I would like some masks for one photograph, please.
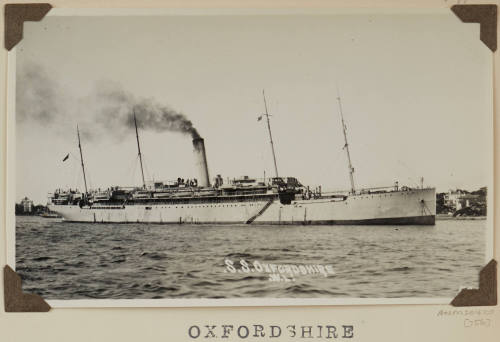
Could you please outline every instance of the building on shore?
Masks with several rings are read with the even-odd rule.
[[[21,203],[23,213],[32,213],[33,209],[33,201],[26,197],[22,199],[20,205]]]
[[[451,208],[456,211],[468,207],[470,207],[479,200],[480,196],[476,194],[472,194],[467,191],[459,189],[451,190],[445,194],[445,205]]]

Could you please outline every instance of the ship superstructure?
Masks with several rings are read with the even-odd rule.
[[[87,190],[82,148],[78,129],[78,143],[85,188],[85,192],[60,189],[49,195],[49,209],[61,215],[65,221],[82,222],[116,223],[137,222],[143,223],[202,224],[329,224],[400,224],[433,225],[435,221],[435,189],[422,187],[416,188],[400,187],[396,181],[394,186],[382,188],[356,189],[354,183],[354,169],[351,162],[345,124],[339,96],[339,109],[345,141],[351,187],[349,191],[325,192],[319,187],[312,190],[307,186],[302,185],[295,177],[279,177],[266,100],[264,95],[265,113],[274,163],[275,176],[265,179],[252,178],[247,176],[224,180],[220,174],[210,181],[204,138],[194,136],[193,145],[198,173],[197,178],[189,179],[180,178],[166,182],[145,182],[137,123],[134,113],[135,130],[142,177],[142,186],[132,187],[111,187],[107,189]]]

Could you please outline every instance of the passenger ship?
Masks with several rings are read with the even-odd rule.
[[[294,177],[279,177],[278,173],[269,117],[264,95],[265,113],[275,168],[275,176],[267,179],[259,179],[244,177],[226,181],[219,175],[210,183],[204,140],[200,137],[194,137],[193,142],[198,178],[189,180],[179,178],[175,181],[146,183],[144,176],[137,123],[134,113],[135,130],[143,183],[141,187],[111,187],[104,191],[87,189],[84,162],[78,128],[77,132],[85,192],[60,189],[49,195],[49,209],[61,215],[66,222],[121,223],[209,224],[258,224],[281,225],[287,224],[310,225],[435,225],[436,202],[435,189],[422,187],[412,188],[404,186],[400,187],[397,182],[392,187],[382,188],[356,189],[354,185],[354,168],[352,167],[346,130],[340,99],[338,97],[339,109],[344,135],[351,189],[347,191],[325,193],[320,187],[313,189],[303,185]]]

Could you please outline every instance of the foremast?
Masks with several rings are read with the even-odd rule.
[[[80,137],[79,128],[77,124],[77,130],[78,144],[81,160],[81,164],[83,176],[85,191],[85,195],[87,195],[88,191],[87,186],[85,169],[84,164],[84,162],[82,150]]]

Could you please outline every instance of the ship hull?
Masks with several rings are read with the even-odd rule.
[[[281,224],[298,224],[302,222],[306,224],[347,225],[359,225],[410,224],[433,225],[435,221],[435,189],[418,189],[410,191],[402,191],[374,194],[365,194],[350,196],[344,201],[335,201],[320,199],[312,201],[296,201],[290,205],[276,205],[271,207],[256,219],[254,223]]]
[[[297,221],[268,221],[270,222],[262,221],[257,222],[260,224],[267,224],[271,225],[275,224],[288,225],[435,225],[435,215],[428,215],[424,216],[403,217],[387,218],[358,219],[350,220],[319,220]]]
[[[435,225],[435,189],[418,189],[408,191],[397,191],[385,193],[352,195],[343,200],[325,198],[305,200],[296,200],[287,205],[280,203],[279,199],[271,200],[267,199],[236,202],[184,204],[137,204],[111,207],[95,206],[88,208],[81,208],[75,205],[49,205],[49,209],[61,215],[65,221],[78,222],[113,223],[149,223],[182,224],[261,224],[282,225],[287,224],[302,225]]]

